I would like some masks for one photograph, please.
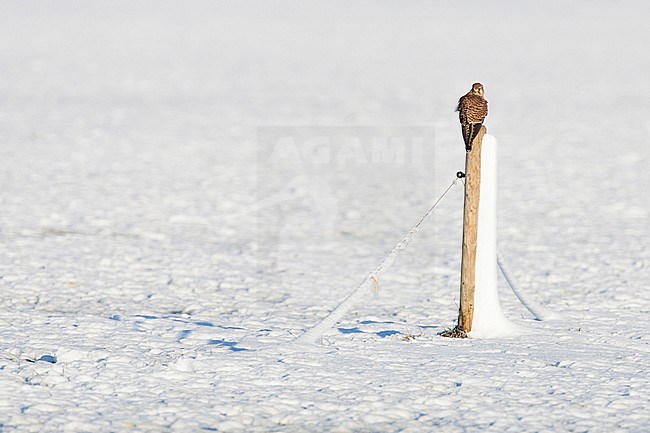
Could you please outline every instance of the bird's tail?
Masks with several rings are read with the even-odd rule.
[[[467,152],[471,151],[473,141],[477,136],[482,126],[482,123],[471,123],[467,125],[468,129],[467,137],[464,132],[465,143]]]
[[[471,149],[471,145],[472,141],[471,137],[472,133],[472,127],[473,125],[469,123],[465,123],[467,124],[462,124],[462,132],[466,150],[468,153]]]

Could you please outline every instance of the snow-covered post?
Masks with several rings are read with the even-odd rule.
[[[464,336],[471,332],[474,312],[474,299],[476,271],[476,260],[481,181],[481,164],[482,142],[486,129],[483,125],[472,143],[471,151],[466,153],[465,176],[463,232],[461,272],[460,303],[457,330],[457,334]]]
[[[465,191],[461,275],[460,302],[458,325],[454,329],[444,332],[443,336],[457,337],[476,336],[484,336],[502,334],[504,330],[511,329],[511,324],[502,313],[499,302],[497,286],[497,159],[496,139],[486,134],[484,125],[473,142],[471,151],[466,154]]]
[[[481,178],[477,244],[475,270],[474,314],[469,337],[494,337],[518,334],[524,331],[506,318],[501,309],[499,298],[497,282],[498,271],[497,224],[497,141],[495,137],[487,134],[483,139],[481,155]]]

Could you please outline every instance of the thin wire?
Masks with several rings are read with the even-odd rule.
[[[367,290],[372,288],[375,292],[379,290],[379,276],[389,269],[401,251],[407,247],[420,227],[432,214],[436,207],[456,183],[459,180],[456,178],[416,224],[388,254],[376,268],[372,270],[358,286],[350,293],[323,319],[300,336],[293,340],[291,344],[304,344],[302,343],[314,344],[321,338],[323,334],[337,323],[353,306],[357,302],[363,297]]]
[[[441,201],[456,183],[459,180],[456,177],[442,194],[422,217],[418,222],[402,239],[391,251],[388,256],[377,269],[369,274],[369,276],[375,275],[381,271],[384,264],[388,258],[396,254],[397,251],[405,249],[411,241],[414,234],[418,232],[421,225],[427,220],[428,220],[433,213],[434,210]],[[389,264],[389,266],[392,265],[392,260]]]
[[[451,189],[457,182],[460,179],[456,178],[455,178],[449,186],[438,199],[431,207],[429,210],[420,220],[413,228],[411,231],[416,231],[419,227],[425,220],[429,218],[435,208]]]

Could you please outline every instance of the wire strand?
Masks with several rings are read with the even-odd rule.
[[[422,217],[414,227],[401,239],[376,268],[372,270],[356,288],[350,293],[324,318],[304,333],[292,341],[293,344],[313,344],[317,343],[324,333],[336,324],[363,296],[370,288],[376,292],[379,288],[379,276],[389,269],[401,251],[405,249],[410,243],[422,224],[432,216],[434,210],[442,200],[457,182],[459,178],[455,178],[442,194]]]

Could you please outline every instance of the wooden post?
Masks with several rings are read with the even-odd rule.
[[[474,311],[474,296],[476,276],[476,260],[477,238],[478,214],[480,198],[481,170],[481,154],[483,137],[487,130],[483,125],[472,143],[471,151],[466,153],[465,180],[464,211],[460,292],[460,304],[457,328],[445,331],[440,335],[450,337],[465,338],[471,330]]]
[[[460,305],[458,321],[458,327],[466,334],[471,331],[474,311],[474,302],[477,236],[478,216],[480,197],[482,139],[487,130],[483,125],[477,136],[472,143],[472,150],[466,153],[464,210],[463,231],[460,300]]]

